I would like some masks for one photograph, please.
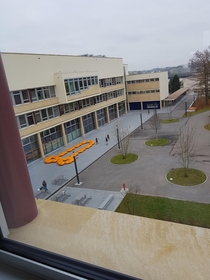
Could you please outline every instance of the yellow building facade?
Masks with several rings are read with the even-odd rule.
[[[163,100],[169,95],[168,90],[168,72],[159,72],[155,73],[140,74],[132,75],[126,75],[126,79],[127,101],[129,105],[129,110],[138,110],[153,109],[157,108],[158,109],[162,108],[163,104]]]
[[[27,164],[41,157],[43,158],[54,150],[62,146],[67,146],[69,142],[94,130],[120,116],[127,112],[126,103],[125,85],[123,69],[123,62],[121,58],[110,58],[102,56],[78,56],[56,55],[30,54],[8,53],[2,53],[2,57],[9,87],[15,114],[27,162]]]

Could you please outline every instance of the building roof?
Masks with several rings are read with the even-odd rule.
[[[180,97],[182,94],[186,93],[189,88],[181,88],[175,92],[171,94],[166,98],[163,100],[168,101],[173,101]]]

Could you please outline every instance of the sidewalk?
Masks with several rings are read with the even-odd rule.
[[[147,194],[174,197],[179,199],[180,195],[178,190],[174,192],[170,183],[165,180],[163,175],[160,180],[158,173],[161,174],[167,173],[167,167],[172,166],[174,159],[170,154],[177,139],[179,131],[179,127],[185,123],[187,119],[183,118],[177,123],[164,125],[159,133],[159,136],[170,136],[171,143],[166,150],[166,155],[160,152],[164,148],[158,147],[152,150],[144,145],[145,139],[149,139],[154,136],[154,130],[151,130],[148,120],[153,114],[152,109],[148,115],[148,111],[142,111],[143,131],[141,128],[140,115],[140,111],[131,111],[127,114],[96,130],[90,132],[83,138],[81,137],[69,143],[67,147],[62,147],[50,154],[56,155],[67,148],[86,139],[93,140],[97,137],[99,140],[99,144],[95,145],[78,156],[77,165],[80,181],[84,183],[79,186],[75,186],[76,180],[75,164],[60,166],[55,163],[51,164],[45,164],[41,158],[28,166],[33,188],[35,195],[43,180],[47,181],[50,194],[46,193],[39,195],[39,198],[45,199],[49,197],[54,200],[64,191],[72,195],[65,200],[66,203],[72,203],[77,199],[81,199],[84,195],[93,196],[91,190],[95,190],[96,197],[88,202],[88,206],[97,208],[108,195],[118,192],[120,194],[115,196],[114,202],[111,203],[108,210],[114,211],[123,197],[120,192],[123,181],[128,185],[140,182],[145,184],[141,187],[142,194]],[[129,127],[129,132],[132,132],[132,140],[133,152],[139,155],[137,162],[126,166],[117,166],[110,164],[109,159],[118,152],[117,147],[117,140],[113,132],[116,131],[116,124],[120,122]],[[185,110],[185,99],[190,103],[192,98],[186,95],[174,108],[173,117],[182,117]],[[69,180],[64,182],[60,185],[54,185],[50,182],[60,175]],[[162,118],[167,118],[168,110],[166,107],[158,111]],[[111,136],[107,146],[105,138],[108,133]],[[104,191],[99,196],[97,190]]]
[[[122,116],[118,119],[113,120],[110,124],[107,124],[101,127],[97,130],[94,130],[87,134],[86,134],[84,138],[80,137],[69,143],[67,147],[62,147],[58,149],[47,155],[56,155],[79,142],[83,140],[95,140],[96,136],[99,140],[99,144],[95,145],[78,156],[77,163],[78,171],[79,173],[86,168],[96,160],[117,144],[117,140],[113,133],[116,129],[116,125],[118,122],[123,123],[123,126],[128,126],[130,132],[134,131],[138,127],[140,126],[140,112],[136,111],[131,111],[127,114]],[[28,168],[31,180],[34,194],[40,186],[43,180],[47,181],[47,186],[50,191],[53,192],[60,188],[60,186],[50,184],[54,179],[60,175],[64,175],[64,177],[70,180],[76,176],[74,164],[60,166],[55,163],[49,164],[45,164],[42,159],[40,159],[28,165]],[[142,114],[142,121],[143,123],[147,120],[153,115],[151,111],[149,115],[147,111],[143,111]],[[105,138],[108,133],[110,135],[110,139],[107,146],[106,143]]]

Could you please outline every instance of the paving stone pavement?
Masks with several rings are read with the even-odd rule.
[[[185,96],[174,108],[172,115],[177,118],[179,118],[179,122],[171,124],[164,124],[159,132],[159,137],[168,137],[171,141],[169,145],[162,147],[149,147],[145,145],[145,141],[155,136],[154,131],[150,128],[149,119],[154,113],[145,111],[142,112],[143,122],[143,130],[140,126],[140,112],[134,111],[122,116],[119,121],[128,126],[131,133],[132,152],[138,154],[138,161],[127,165],[115,165],[110,163],[110,158],[119,153],[113,133],[116,128],[117,120],[89,133],[83,138],[76,139],[67,146],[69,147],[85,139],[99,139],[99,144],[94,146],[80,155],[77,161],[79,176],[82,185],[74,187],[76,182],[74,165],[73,164],[60,167],[56,164],[44,164],[41,159],[29,165],[29,171],[35,193],[43,179],[47,180],[51,194],[47,194],[45,198],[53,199],[57,190],[62,191],[67,189],[72,196],[65,200],[65,203],[72,203],[75,199],[84,195],[94,197],[84,206],[97,208],[101,201],[107,197],[110,193],[114,194],[114,199],[106,209],[114,211],[123,197],[120,191],[124,182],[128,188],[138,184],[141,193],[147,195],[154,195],[179,199],[210,203],[210,192],[208,180],[204,183],[198,186],[190,187],[185,187],[174,185],[166,180],[165,176],[171,168],[179,167],[176,157],[173,156],[173,148],[179,136],[180,131],[180,127],[184,127],[188,124],[196,127],[197,133],[197,140],[199,149],[195,158],[193,167],[201,170],[209,176],[210,172],[209,166],[210,160],[208,133],[203,127],[209,120],[209,112],[186,118],[180,118],[184,115],[185,109],[185,100],[189,104],[193,101],[193,96]],[[61,174],[68,178],[69,184],[62,186],[51,185],[51,181],[56,177]],[[167,108],[158,111],[162,119],[167,118],[168,113]],[[105,137],[108,133],[111,138],[107,146],[105,142]],[[63,147],[51,153],[56,154],[67,148]]]

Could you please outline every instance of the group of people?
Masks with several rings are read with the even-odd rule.
[[[108,133],[106,137],[105,136],[106,145],[108,145],[108,141],[110,140],[110,137]],[[99,143],[99,139],[97,138],[95,138],[96,145],[97,144]]]

